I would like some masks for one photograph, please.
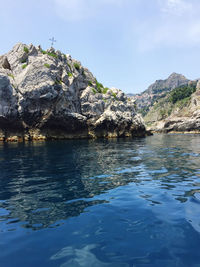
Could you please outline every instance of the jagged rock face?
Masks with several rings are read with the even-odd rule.
[[[27,46],[19,43],[9,52],[0,58],[0,140],[37,139],[56,138],[54,139],[65,138],[113,137],[130,136],[145,136],[145,127],[142,119],[135,111],[134,104],[121,90],[113,88],[112,89],[104,88],[97,82],[95,78],[89,70],[81,66],[80,62],[72,59],[70,55],[64,55],[60,51],[56,51],[52,48],[46,51],[32,45]]]
[[[167,111],[167,110],[171,109],[167,100],[167,96],[158,102],[159,108],[155,106],[151,108],[149,112],[144,119],[148,126],[150,124],[149,130],[160,132],[181,132],[200,133],[200,80],[198,81],[190,81],[189,85],[190,84],[196,85],[196,90],[187,100],[183,105],[178,104],[174,106],[170,113],[166,118],[162,118],[161,112],[163,108]]]
[[[200,86],[200,81],[198,81],[197,84],[196,88],[196,92],[192,94],[190,102],[186,108],[185,109],[187,110],[181,109],[176,112],[177,113],[172,113],[170,117],[165,120],[164,123],[162,131],[167,132],[187,132],[200,133],[200,89],[199,84]]]
[[[169,91],[176,88],[186,84],[188,84],[189,80],[184,76],[180,74],[174,73],[172,73],[167,79],[163,80],[157,80],[154,84],[150,85],[148,89],[147,90],[148,93],[150,94],[150,93],[154,94],[163,90],[168,91]]]
[[[137,110],[145,108],[147,112],[149,108],[159,99],[175,88],[176,88],[180,86],[186,85],[190,82],[189,81],[186,77],[180,74],[174,73],[172,73],[167,79],[163,80],[157,80],[151,85],[142,93],[134,96],[133,97],[138,108],[139,109]]]

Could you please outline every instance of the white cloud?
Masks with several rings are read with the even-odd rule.
[[[67,21],[83,21],[87,19],[100,18],[105,19],[106,15],[113,17],[116,9],[119,9],[124,18],[125,21],[133,21],[133,29],[131,26],[124,29],[129,36],[132,35],[132,28],[133,30],[134,38],[134,43],[137,43],[139,50],[146,51],[163,47],[176,47],[195,46],[200,44],[200,0],[53,0],[57,14],[63,19]],[[125,16],[131,16],[131,19]]]
[[[59,16],[66,20],[76,21],[78,20],[79,21],[84,19],[88,19],[98,15],[105,6],[111,6],[118,7],[122,5],[126,0],[53,0],[55,4],[56,9]]]
[[[195,46],[200,44],[200,2],[195,0],[157,0],[158,7],[157,12],[155,17],[150,19],[147,18],[146,22],[141,22],[137,31],[138,39],[138,45],[140,50],[145,51],[156,49],[160,47],[174,47],[178,48],[185,47],[190,47]]]
[[[191,2],[187,1],[187,2],[183,0],[168,0],[164,1],[162,0],[162,3],[160,0],[160,4],[162,7],[162,11],[168,13],[170,13],[174,15],[181,15],[185,13],[186,12],[190,12],[192,10],[192,6]]]

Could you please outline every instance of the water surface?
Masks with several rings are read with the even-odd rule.
[[[155,135],[144,139],[97,140],[39,142],[22,144],[0,144],[0,267],[67,266],[85,266],[90,267],[111,266],[115,267],[122,266],[163,266],[200,266],[200,135]]]

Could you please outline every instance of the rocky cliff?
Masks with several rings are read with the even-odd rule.
[[[150,108],[157,101],[162,98],[166,96],[166,94],[175,88],[180,86],[187,85],[189,81],[186,77],[180,74],[174,73],[172,73],[167,79],[163,80],[157,80],[151,85],[143,92],[140,94],[134,95],[133,98],[134,99],[137,106],[139,112],[143,114],[143,116],[146,115]]]
[[[136,114],[133,101],[126,96],[121,90],[113,88],[106,88],[100,83],[95,78],[90,71],[82,66],[80,62],[72,59],[70,55],[66,55],[52,48],[46,51],[42,50],[40,46],[26,45],[19,43],[8,53],[0,57],[0,140],[12,140],[65,139],[77,138],[108,137],[144,136],[146,132],[143,122],[140,115]]]
[[[154,131],[164,132],[168,133],[169,132],[179,132],[200,133],[200,80],[190,81],[188,85],[176,88],[169,93],[163,98],[158,101],[152,106],[147,114],[144,119],[149,128]]]

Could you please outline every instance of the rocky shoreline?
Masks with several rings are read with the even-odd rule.
[[[168,93],[165,97],[161,99],[153,106],[152,106],[150,110],[144,118],[146,125],[148,125],[147,129],[154,132],[167,133],[200,133],[200,80],[196,80],[194,81],[190,81],[185,89],[186,90],[191,89],[191,85],[193,86],[192,90],[195,91],[188,96],[174,103],[170,101],[171,93]],[[182,93],[184,87],[180,87],[175,89],[175,93],[178,93],[180,89],[179,95],[183,96]]]
[[[135,110],[134,101],[124,94],[121,90],[114,88],[107,88],[97,81],[96,79],[88,69],[83,67],[79,61],[72,59],[71,55],[66,55],[52,48],[48,50],[44,51],[40,46],[26,45],[18,43],[6,54],[0,57],[0,141],[23,141],[62,139],[97,138],[140,137],[148,136],[142,117]]]

